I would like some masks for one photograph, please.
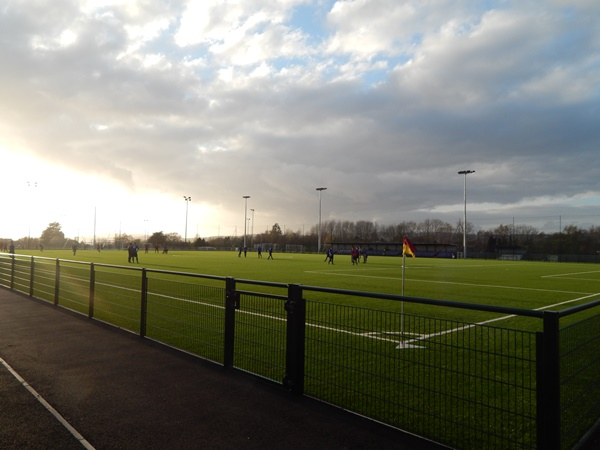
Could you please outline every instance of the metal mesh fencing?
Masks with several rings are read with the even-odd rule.
[[[0,285],[6,287],[10,287],[11,285],[12,270],[13,258],[9,255],[5,253],[0,253]]]
[[[234,367],[276,382],[281,384],[286,372],[286,331],[287,327],[285,306],[285,297],[273,295],[244,293],[240,296],[239,307],[236,311],[235,322]]]
[[[598,332],[600,328],[600,315],[596,315],[562,329],[560,333],[561,340],[560,351],[560,386],[561,422],[561,448],[568,449],[574,447],[585,432],[594,426],[600,416],[600,354],[600,336]]]
[[[211,361],[222,363],[224,354],[223,343],[225,307],[225,288],[208,284],[198,280],[181,278],[170,279],[151,274],[148,281],[146,324],[146,336],[169,345],[194,354]]]
[[[112,267],[94,266],[94,274],[93,317],[98,320],[117,325],[121,328],[137,333],[140,331],[141,291],[141,271],[136,270]]]
[[[35,261],[35,274],[33,282],[33,290],[32,295],[36,297],[50,302],[54,302],[55,298],[57,264],[55,260],[49,260],[41,259]]]
[[[29,293],[30,289],[31,273],[31,258],[21,258],[15,256],[12,263],[12,283],[13,289],[26,293]]]
[[[63,307],[86,315],[90,314],[89,313],[90,283],[90,265],[67,262],[61,262],[60,267],[59,297],[58,304]]]
[[[316,302],[307,302],[305,393],[354,412],[448,445],[463,448],[536,448],[535,334],[525,332],[437,319]]]

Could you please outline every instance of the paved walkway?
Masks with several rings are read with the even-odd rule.
[[[440,446],[304,397],[295,396],[276,385],[169,349],[120,330],[96,322],[0,287],[0,448],[53,449],[70,450],[84,447],[100,449],[323,449],[436,450]]]

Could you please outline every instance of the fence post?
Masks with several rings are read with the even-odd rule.
[[[33,298],[34,290],[34,283],[35,263],[33,255],[31,258],[30,266],[30,270],[29,291],[29,296]]]
[[[225,306],[224,341],[224,367],[229,368],[233,368],[235,333],[235,310],[240,308],[239,299],[239,294],[236,290],[236,282],[234,278],[228,277],[226,279]]]
[[[285,304],[285,309],[287,313],[286,359],[286,374],[283,381],[284,386],[294,393],[302,395],[304,392],[304,371],[306,302],[302,297],[302,287],[293,283],[288,286],[288,298]]]
[[[60,260],[57,258],[56,260],[55,277],[54,301],[54,305],[58,305],[59,301],[60,290],[59,285],[60,287],[60,272],[61,268],[60,264]]]
[[[11,254],[11,270],[10,289],[12,290],[14,289],[15,269],[15,255],[13,254]]]
[[[544,311],[543,322],[543,333],[537,333],[537,383],[537,448],[547,450],[559,450],[561,446],[560,377],[559,318],[559,314],[554,311]]]
[[[90,275],[89,298],[89,307],[88,316],[91,320],[94,316],[94,308],[95,286],[95,268],[94,263],[90,263]]]
[[[147,312],[148,286],[147,269],[143,267],[142,272],[141,295],[140,320],[140,337],[145,337],[147,329]]]

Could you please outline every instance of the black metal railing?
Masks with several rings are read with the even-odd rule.
[[[0,253],[0,285],[69,309],[95,320],[103,321],[230,368],[238,369],[277,383],[297,394],[304,394],[423,437],[458,449],[486,448],[575,449],[600,422],[600,326],[599,301],[560,311],[538,311],[308,286],[71,261]],[[527,326],[504,328],[488,323],[453,320],[440,313],[437,318],[381,307],[400,303],[431,306],[427,311],[465,310],[515,316],[515,320],[527,321]],[[377,299],[379,308],[353,307],[351,299]],[[561,319],[569,322],[561,327]]]

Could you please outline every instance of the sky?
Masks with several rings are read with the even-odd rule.
[[[182,237],[243,236],[245,221],[248,233],[268,231],[276,222],[285,230],[308,232],[321,220],[365,220],[384,225],[435,218],[456,225],[464,216],[464,176],[457,171],[475,170],[466,177],[468,219],[479,230],[510,223],[526,223],[554,233],[569,222],[582,227],[600,225],[600,3],[596,0],[485,0],[4,0],[0,6],[0,202],[0,238],[38,237],[50,222],[59,222],[66,236],[89,240],[121,234],[148,235],[158,231],[179,233]]]

